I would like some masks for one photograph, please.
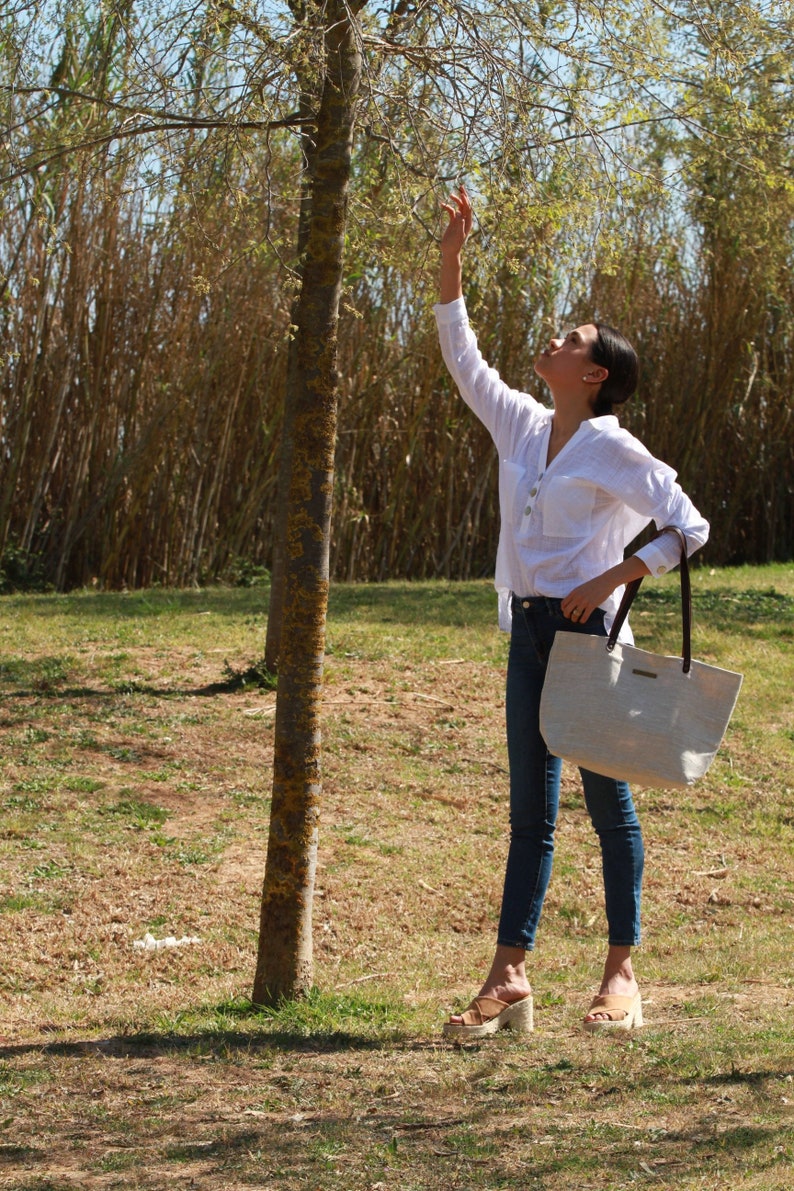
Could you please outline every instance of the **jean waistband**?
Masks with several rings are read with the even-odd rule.
[[[533,596],[520,596],[511,592],[511,607],[514,612],[531,608],[545,608],[551,611],[557,611],[561,603],[561,597]]]

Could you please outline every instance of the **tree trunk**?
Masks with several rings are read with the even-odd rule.
[[[308,234],[297,320],[293,450],[286,538],[286,583],[280,651],[270,832],[261,907],[259,946],[252,1001],[265,1005],[306,994],[312,984],[312,901],[316,866],[321,775],[320,714],[329,577],[328,569],[337,405],[337,330],[356,101],[360,78],[360,62],[350,8],[336,0],[326,8],[325,69],[323,91],[317,119],[316,150]]]
[[[300,341],[294,334],[289,340],[284,409],[281,439],[275,520],[273,538],[269,601],[264,658],[266,670],[274,674],[278,672],[280,650],[283,627],[287,568],[286,545],[287,525],[294,442],[295,400],[298,388]],[[309,236],[312,207],[312,183],[316,153],[314,130],[307,132],[304,127],[301,139],[303,159],[301,194],[296,245],[297,272],[303,280],[304,257]],[[303,120],[316,114],[306,87],[302,87],[299,111]],[[291,321],[294,327],[298,322],[301,297],[299,293],[292,306]]]

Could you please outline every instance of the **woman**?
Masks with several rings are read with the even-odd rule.
[[[592,322],[550,341],[533,366],[552,394],[553,410],[507,386],[482,358],[468,323],[462,295],[461,251],[472,226],[472,208],[463,186],[442,205],[449,218],[441,240],[442,264],[440,304],[435,308],[443,356],[461,394],[491,433],[498,450],[501,524],[495,583],[500,595],[500,625],[511,631],[506,690],[507,741],[510,770],[510,841],[496,949],[490,971],[466,1012],[451,1016],[443,1031],[456,1038],[477,1037],[505,1028],[533,1029],[532,994],[525,967],[526,952],[532,950],[551,869],[562,763],[549,753],[539,731],[539,705],[548,654],[557,630],[607,634],[626,582],[675,567],[680,551],[678,535],[664,534],[624,560],[624,549],[652,519],[660,529],[671,524],[684,530],[690,554],[707,540],[708,526],[675,481],[675,471],[652,457],[639,441],[620,428],[611,411],[635,392],[638,370],[635,352],[621,334]],[[640,942],[640,900],[643,863],[643,839],[628,785],[581,769],[586,805],[600,842],[609,937],[602,982],[583,1023],[587,1031],[642,1026],[641,997],[632,967],[631,948]]]

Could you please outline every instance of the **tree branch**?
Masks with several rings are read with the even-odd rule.
[[[0,173],[0,185],[6,184],[47,167],[71,154],[96,150],[120,140],[129,140],[151,134],[192,129],[205,130],[225,129],[229,132],[250,131],[271,131],[276,129],[310,125],[314,123],[312,118],[308,119],[292,116],[280,120],[262,121],[231,121],[227,119],[213,120],[179,116],[175,118],[158,120],[136,125],[128,121],[100,135],[57,146],[53,151],[41,154],[32,154],[20,160],[9,173]]]

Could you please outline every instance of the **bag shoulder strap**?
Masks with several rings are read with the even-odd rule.
[[[682,614],[682,646],[683,672],[688,673],[691,668],[691,633],[692,615],[691,592],[686,539],[681,529],[675,526],[667,526],[658,531],[655,537],[659,537],[662,533],[672,532],[678,535],[681,545],[680,571]],[[627,584],[607,640],[606,648],[610,653],[614,648],[620,631],[627,617],[630,608],[642,582],[642,577]]]

